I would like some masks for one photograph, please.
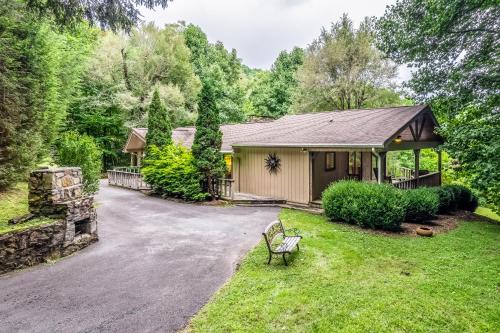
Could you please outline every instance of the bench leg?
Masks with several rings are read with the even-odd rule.
[[[283,255],[283,259],[286,267],[287,265],[288,267],[288,264],[285,257],[285,253],[283,253],[282,257]]]
[[[297,247],[297,250],[300,251],[299,244],[297,242],[297,246],[296,244]]]
[[[272,255],[270,252],[269,256],[268,265],[271,263]]]

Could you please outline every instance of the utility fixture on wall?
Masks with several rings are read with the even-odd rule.
[[[269,153],[267,157],[265,159],[265,166],[267,170],[268,170],[270,174],[277,174],[281,167],[281,161],[279,157],[278,157],[276,153]]]

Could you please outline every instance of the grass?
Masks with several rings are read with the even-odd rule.
[[[197,332],[494,332],[500,331],[500,251],[500,225],[477,222],[460,222],[459,227],[447,233],[428,238],[405,236],[387,236],[366,232],[351,226],[329,223],[323,217],[291,210],[283,210],[280,216],[286,228],[299,228],[304,237],[301,243],[301,250],[292,257],[291,264],[287,267],[277,258],[267,266],[267,251],[263,242],[248,254],[233,277],[192,320],[186,331]]]
[[[24,230],[38,225],[51,223],[55,220],[47,218],[36,218],[23,223],[14,225],[8,224],[8,220],[15,217],[27,214],[28,212],[28,188],[27,183],[19,183],[13,188],[5,192],[0,192],[0,235],[8,232]]]
[[[475,212],[475,214],[488,218],[495,221],[500,222],[500,216],[494,212],[490,209],[485,207],[478,207]]]

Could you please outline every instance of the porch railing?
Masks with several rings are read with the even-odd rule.
[[[148,189],[152,188],[143,180],[142,174],[139,172],[139,168],[129,167],[120,167],[113,170],[107,170],[108,179],[108,183],[111,185],[123,187],[138,190]]]
[[[231,199],[231,201],[234,197],[233,185],[234,181],[233,179],[228,179],[222,178],[217,180],[217,191],[219,198],[226,199]]]
[[[430,173],[419,177],[418,180],[414,178],[400,181],[392,183],[394,186],[401,189],[414,189],[418,187],[433,187],[440,186],[440,176],[441,178],[440,172],[433,172],[435,173]]]

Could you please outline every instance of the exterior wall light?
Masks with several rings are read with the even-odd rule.
[[[402,143],[403,140],[402,139],[401,135],[397,136],[394,140],[394,143],[398,144]]]

